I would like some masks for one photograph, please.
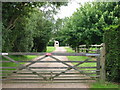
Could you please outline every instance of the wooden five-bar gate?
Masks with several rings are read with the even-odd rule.
[[[1,74],[3,83],[6,82],[6,83],[10,82],[10,83],[14,82],[27,83],[25,82],[32,83],[76,83],[91,82],[95,82],[96,80],[100,81],[104,81],[105,79],[105,69],[104,71],[105,63],[104,65],[105,61],[104,55],[105,55],[104,51],[105,49],[106,48],[102,47],[99,52],[100,53],[1,53],[2,57],[6,58],[8,60],[2,60],[3,63],[8,63],[12,62],[15,64],[17,64],[17,67],[1,67],[2,72]],[[35,60],[27,61],[17,61],[9,57],[9,55],[40,55],[41,57]],[[83,61],[67,61],[61,60],[55,56],[84,56],[89,57]],[[56,64],[57,63],[61,63],[66,66],[61,67],[57,66],[57,67],[53,65],[53,67],[47,67],[49,66],[42,67],[39,65],[36,67],[32,67],[33,63],[34,64],[38,63],[50,63],[48,64],[52,63]],[[93,67],[93,66],[90,67],[86,66],[80,66],[85,63],[94,63],[97,65]],[[49,58],[48,57],[53,59],[55,60],[44,60],[45,58]],[[74,64],[68,64],[70,63],[76,63]],[[24,63],[24,64],[21,63],[25,62]]]

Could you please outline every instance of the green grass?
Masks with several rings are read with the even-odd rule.
[[[113,83],[109,82],[105,82],[104,84],[97,82],[90,85],[90,90],[94,90],[94,88],[118,88],[120,89],[119,86],[120,88],[120,85]],[[114,89],[112,89],[112,90],[113,90]],[[116,90],[117,89],[115,89],[115,90]]]
[[[99,50],[99,48],[91,48],[88,50]],[[96,51],[89,51],[89,53],[96,53]]]
[[[90,57],[82,56],[67,56],[67,58],[71,61],[83,61],[89,58]],[[92,62],[94,63],[84,63],[79,65],[78,67],[96,67],[96,63]],[[68,47],[64,48],[66,49],[68,53],[74,53],[74,49],[73,51],[72,49]],[[83,69],[79,69],[82,70],[96,70],[96,68],[85,68]],[[91,61],[95,61],[92,59],[88,60]],[[90,71],[84,71],[87,72],[92,72]],[[75,65],[78,63],[73,63]],[[94,74],[93,75],[94,77]],[[91,74],[91,76],[92,76],[92,75]]]
[[[84,61],[85,60],[89,58],[85,56],[68,56],[67,58],[72,61]],[[96,63],[84,63],[79,66],[81,67],[91,67],[94,66],[92,67],[96,66]],[[89,61],[93,61],[91,58]],[[72,64],[76,64],[78,63],[74,63]]]
[[[90,57],[82,56],[67,56],[68,59],[72,61],[83,61],[89,58]],[[94,63],[85,63],[80,65],[81,66],[89,66],[87,67],[92,66],[96,66],[96,64]],[[66,49],[68,53],[75,53],[73,52],[75,51],[70,48],[66,47],[65,49]],[[91,61],[95,61],[92,59],[88,60]],[[77,63],[72,63],[75,64]]]
[[[11,58],[15,60],[16,61],[28,61],[32,59],[38,57],[35,55],[30,56],[32,55],[26,55],[24,56],[8,56]],[[2,65],[2,67],[19,67],[17,66],[19,65],[13,62],[3,62]],[[15,69],[13,68],[6,68],[1,70],[16,70],[16,68]],[[9,61],[9,60],[3,57],[2,60],[3,61]],[[10,73],[10,71],[3,71],[3,73],[7,73],[6,74]],[[19,64],[26,64],[23,62],[21,63]]]
[[[68,47],[65,47],[65,49],[66,49],[68,53],[74,53],[75,51]]]
[[[56,49],[54,47],[50,46],[48,46],[47,49],[46,53],[47,51],[49,53],[54,51]]]

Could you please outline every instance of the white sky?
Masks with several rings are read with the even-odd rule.
[[[73,0],[67,4],[69,5],[67,6],[62,6],[61,5],[60,10],[56,16],[55,14],[55,19],[60,18],[70,17],[76,10],[76,9],[80,7],[79,3],[85,4],[83,3],[91,1],[90,2],[94,1],[92,0]]]

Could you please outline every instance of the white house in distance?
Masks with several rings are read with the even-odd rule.
[[[59,47],[59,41],[54,41],[54,47]]]

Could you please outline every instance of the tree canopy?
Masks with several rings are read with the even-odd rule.
[[[35,51],[39,52],[47,50],[46,49],[47,44],[51,37],[51,33],[53,29],[53,22],[54,18],[53,15],[57,13],[57,7],[58,9],[61,5],[65,5],[68,3],[58,2],[4,2],[2,8],[2,17],[3,21],[1,22],[3,23],[2,28],[3,26],[2,33],[2,51],[5,52],[26,52]],[[39,8],[43,8],[41,7],[46,8],[43,10],[42,10]],[[51,8],[50,10],[49,8],[50,6]],[[46,9],[47,7],[47,10],[45,10]]]
[[[99,44],[103,42],[103,38],[104,28],[109,26],[110,25],[116,25],[120,24],[120,7],[119,9],[120,2],[92,2],[90,3],[86,3],[79,8],[77,10],[71,17],[65,19],[64,24],[60,29],[61,34],[60,36],[63,36],[63,40],[72,47],[77,47],[81,44],[87,44],[85,45],[95,44]],[[57,37],[59,38],[59,36]]]

